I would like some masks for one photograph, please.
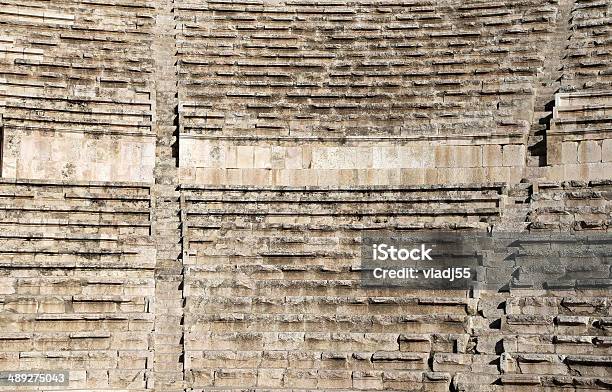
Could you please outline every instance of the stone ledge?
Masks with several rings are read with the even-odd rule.
[[[518,139],[514,141],[522,144],[525,134],[520,132],[500,133],[488,133],[463,135],[426,135],[404,136],[394,136],[390,137],[380,136],[347,136],[335,137],[313,136],[292,137],[288,136],[223,136],[207,135],[187,133],[180,133],[179,138],[192,139],[232,141],[249,142],[255,141],[298,142],[340,142],[344,143],[375,142],[402,142],[423,141],[446,140],[463,140],[467,141],[467,145],[471,145],[472,141],[481,139],[491,141],[483,144],[497,144],[494,139],[499,138],[505,142],[502,144],[511,144],[510,139]]]
[[[21,179],[0,177],[0,184],[47,186],[60,186],[64,187],[66,186],[83,187],[122,188],[143,188],[150,189],[153,185],[152,183],[142,182],[125,182],[85,181],[63,180],[58,180],[54,179],[50,180],[44,179]]]
[[[247,185],[212,186],[195,184],[179,184],[179,190],[188,191],[213,191],[246,192],[340,192],[395,192],[427,190],[435,191],[444,190],[471,190],[480,191],[490,189],[496,189],[501,193],[507,188],[507,184],[499,182],[497,183],[489,183],[479,184],[475,183],[469,184],[448,184],[426,185],[386,186],[382,185],[364,186],[341,187],[329,186],[263,186],[263,187]]]

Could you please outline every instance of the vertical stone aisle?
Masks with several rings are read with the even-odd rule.
[[[158,248],[156,267],[155,316],[155,328],[151,341],[154,354],[149,388],[158,391],[170,392],[183,390],[183,277],[179,194],[177,190],[178,174],[176,159],[178,148],[176,117],[178,102],[176,65],[175,61],[176,47],[174,36],[175,23],[172,0],[157,0],[155,4],[156,8],[156,18],[155,41],[153,45],[156,77],[154,126],[157,138],[155,176],[153,220],[154,234]]]

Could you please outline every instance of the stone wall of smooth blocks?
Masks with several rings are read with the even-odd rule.
[[[7,178],[27,178],[40,179],[51,178],[74,179],[93,179],[99,181],[137,181],[146,182],[151,181],[155,158],[154,135],[144,138],[140,136],[122,136],[118,139],[111,134],[95,135],[77,132],[50,132],[40,133],[5,129],[4,134],[6,145],[3,158],[2,175]]]
[[[257,141],[252,144],[237,140],[222,141],[206,138],[182,137],[179,162],[182,181],[190,183],[221,185],[225,184],[238,185],[319,186],[390,185],[411,185],[447,183],[496,182],[518,183],[524,175],[526,148],[514,139],[506,137],[480,145],[468,138],[451,142],[423,139],[403,140],[391,139],[368,142],[358,138],[346,140],[339,144],[330,141],[288,142]]]

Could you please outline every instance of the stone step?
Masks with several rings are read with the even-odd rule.
[[[182,254],[182,252],[180,250],[176,251],[165,251],[162,250],[158,251],[159,258],[160,257],[161,257],[168,260],[173,260],[173,261],[179,258]]]
[[[167,249],[179,249],[182,247],[183,237],[181,234],[180,230],[171,230],[159,229],[153,231],[154,240],[156,244],[160,245],[163,241],[168,245]]]
[[[162,131],[160,130],[157,134],[156,140],[157,142],[156,147],[158,150],[165,149],[172,149],[177,142],[179,141],[178,137],[178,133],[175,129],[168,131]]]
[[[155,346],[160,345],[165,345],[182,346],[181,342],[183,338],[183,330],[179,333],[174,334],[160,333],[154,333],[152,337],[153,339],[153,343]]]
[[[165,172],[173,173],[176,171],[177,167],[177,163],[176,159],[170,157],[166,157],[162,160],[158,160],[154,169],[154,174],[159,175],[157,174],[162,174]]]
[[[182,273],[183,269],[182,265],[177,265],[169,262],[157,261],[156,268],[155,272],[156,276],[178,276]]]
[[[178,219],[173,218],[175,217],[170,218],[170,217],[166,218],[162,217],[155,217],[154,221],[159,227],[163,227],[170,232],[176,232],[180,233],[181,223],[182,222]]]

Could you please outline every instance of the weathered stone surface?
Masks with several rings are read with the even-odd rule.
[[[612,218],[612,87],[609,2],[584,0],[500,2],[437,1],[105,0],[6,1],[0,12],[0,370],[70,369],[69,391],[294,391],[317,390],[494,391],[607,390],[611,388],[612,280],[579,279],[551,292],[533,289],[520,275],[520,290],[416,291],[364,287],[359,284],[360,231],[367,229],[400,231],[529,232],[531,240],[511,255],[483,254],[482,272],[492,279],[506,277],[511,269],[493,269],[498,255],[507,265],[537,268],[552,257],[565,262],[565,272],[578,273],[587,266],[582,245],[569,241],[573,236],[609,235]],[[568,242],[551,240],[550,232],[567,233]],[[611,278],[608,258],[597,273]]]

